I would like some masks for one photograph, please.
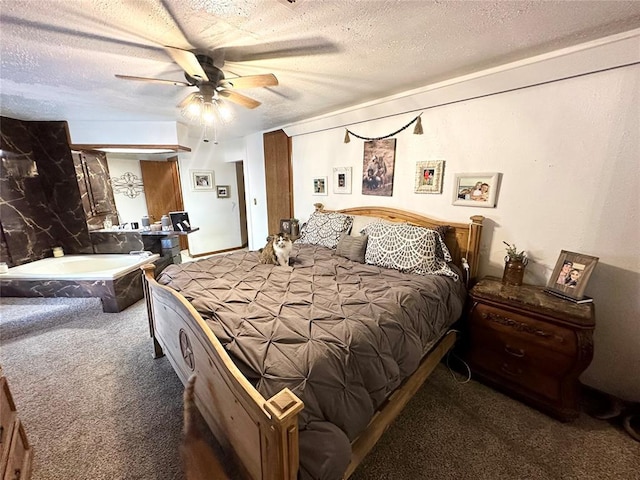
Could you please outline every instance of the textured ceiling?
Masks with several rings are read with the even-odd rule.
[[[166,45],[210,54],[228,77],[269,73],[277,75],[279,86],[247,89],[240,92],[263,103],[255,111],[232,105],[233,119],[217,132],[220,139],[241,136],[257,130],[265,130],[482,69],[640,27],[640,1],[522,1],[298,0],[292,4],[285,0],[0,0],[1,115],[26,120],[123,120],[184,121],[175,105],[196,88],[118,80],[116,74],[185,81],[183,73],[162,47]]]

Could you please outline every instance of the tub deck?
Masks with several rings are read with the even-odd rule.
[[[147,257],[130,258],[130,263],[125,265],[120,264],[110,268],[109,264],[104,263],[105,257],[111,257],[115,261],[117,257],[128,257],[124,255],[76,255],[63,257],[59,259],[49,258],[12,268],[5,274],[0,274],[0,297],[100,297],[104,312],[111,313],[119,312],[143,298],[141,265],[149,263],[155,264],[163,259],[157,254]],[[64,262],[57,262],[57,269],[55,260],[65,260],[67,264],[76,263],[75,272],[63,269]],[[78,257],[93,257],[82,265],[74,259]],[[94,262],[95,271],[88,271]]]

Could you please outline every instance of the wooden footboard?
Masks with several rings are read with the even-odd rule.
[[[194,391],[197,406],[214,434],[226,452],[231,453],[246,478],[266,480],[296,479],[298,470],[298,415],[304,404],[287,388],[266,400],[246,379],[233,363],[224,349],[197,311],[177,292],[155,282],[153,265],[143,265],[145,290],[151,332],[154,342],[154,356],[166,355],[184,385],[194,372],[198,377]]]

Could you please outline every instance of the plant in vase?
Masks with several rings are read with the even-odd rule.
[[[503,241],[503,243],[507,246],[506,250],[507,254],[505,257],[505,266],[502,280],[502,284],[519,286],[523,284],[523,280],[525,268],[528,262],[527,256],[524,250],[518,251],[516,246]]]

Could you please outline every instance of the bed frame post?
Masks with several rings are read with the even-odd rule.
[[[482,224],[485,217],[480,215],[470,216],[471,222],[469,230],[469,235],[467,253],[467,260],[470,267],[470,276],[472,280],[478,275],[479,263],[479,246],[482,230]]]
[[[271,427],[275,436],[276,448],[268,448],[268,444],[264,446],[266,456],[270,461],[272,467],[265,469],[269,477],[275,480],[295,480],[298,474],[299,462],[298,431],[298,419],[297,415],[304,407],[303,402],[288,389],[284,389],[266,401],[264,407],[271,416],[272,423]]]
[[[164,356],[163,351],[155,336],[155,330],[153,308],[149,288],[148,279],[155,280],[155,264],[145,264],[140,267],[143,272],[142,279],[143,290],[148,316],[150,335],[153,341],[153,358],[160,358]]]

